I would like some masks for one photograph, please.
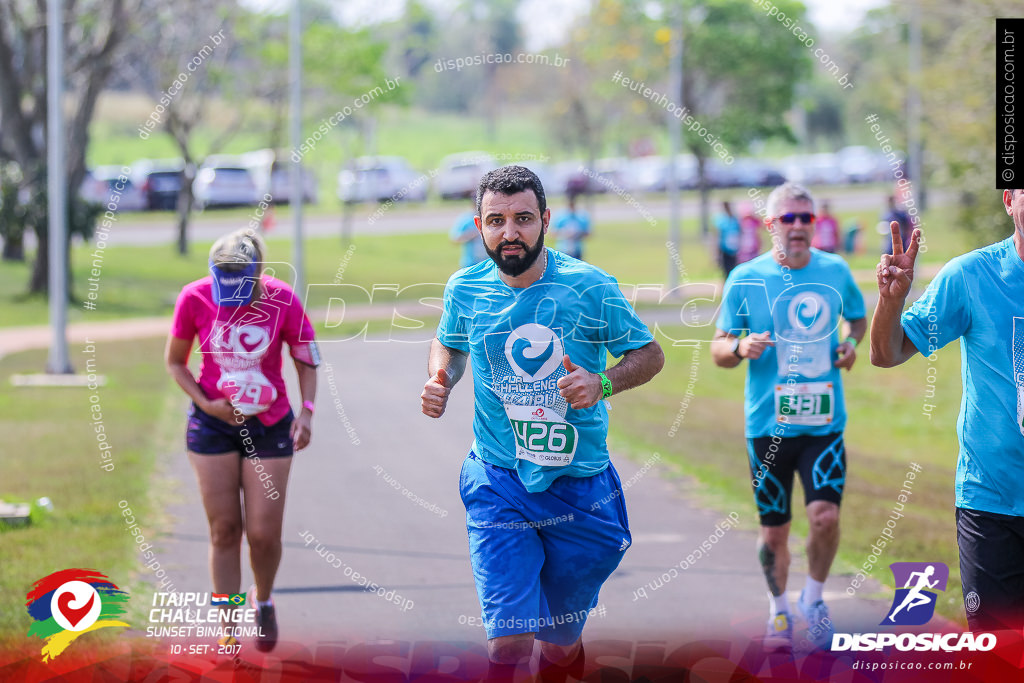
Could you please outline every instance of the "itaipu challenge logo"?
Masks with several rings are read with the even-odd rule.
[[[61,654],[72,642],[85,633],[109,627],[131,627],[118,619],[125,611],[128,594],[120,589],[103,574],[95,570],[74,568],[55,572],[37,581],[27,595],[26,604],[28,613],[34,620],[27,634],[45,640],[41,653],[43,662],[51,660]]]

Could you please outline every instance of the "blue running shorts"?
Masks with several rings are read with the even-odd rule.
[[[467,509],[467,525],[472,565],[487,638],[534,632],[538,640],[566,646],[580,638],[589,611],[597,605],[600,588],[620,562],[632,541],[619,477],[612,464],[595,476],[583,478],[561,476],[544,492],[531,493],[526,490],[515,471],[487,463],[471,452],[463,464],[460,484],[462,499]]]

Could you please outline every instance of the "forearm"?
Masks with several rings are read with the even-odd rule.
[[[725,368],[734,368],[741,364],[743,359],[737,356],[732,349],[732,344],[737,337],[723,334],[717,335],[711,342],[711,353],[713,361],[717,366]]]
[[[900,299],[880,298],[873,314],[870,336],[870,359],[872,364],[881,367],[892,367],[901,364],[910,358],[916,350],[907,338],[901,323],[904,300]]]
[[[606,376],[612,384],[614,394],[618,394],[629,389],[642,385],[654,377],[664,367],[664,355],[660,346],[655,340],[637,349],[626,352],[620,362],[605,372]]]
[[[189,368],[185,364],[179,363],[168,363],[167,368],[169,373],[176,382],[201,410],[208,400]]]
[[[844,335],[841,341],[852,338],[855,346],[863,339],[867,331],[867,321],[865,317],[857,320],[849,321],[844,321]]]
[[[316,368],[301,361],[294,360],[298,378],[299,390],[301,403],[304,405],[307,401],[311,403],[315,402],[316,391],[317,387],[317,375]]]
[[[433,377],[439,369],[444,368],[448,375],[451,386],[457,383],[464,374],[468,354],[446,346],[436,338],[432,341],[428,361],[428,376]]]

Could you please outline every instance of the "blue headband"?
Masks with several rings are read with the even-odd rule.
[[[212,290],[214,302],[220,306],[240,306],[249,304],[252,300],[253,292],[259,269],[259,264],[255,262],[249,263],[244,269],[231,272],[216,265],[211,259],[209,265],[212,276]]]

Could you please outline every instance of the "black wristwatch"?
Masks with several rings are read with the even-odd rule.
[[[731,350],[734,355],[741,360],[745,359],[739,352],[740,341],[741,341],[739,337],[734,339],[732,345]]]

